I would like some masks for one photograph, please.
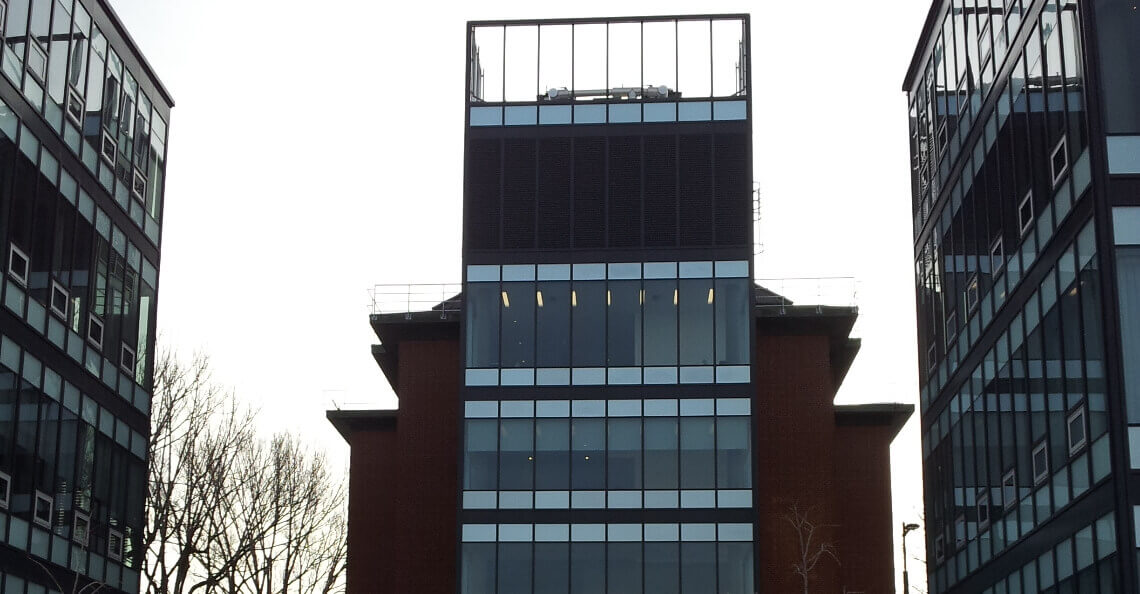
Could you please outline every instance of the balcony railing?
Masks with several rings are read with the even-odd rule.
[[[798,278],[756,279],[757,286],[755,304],[757,308],[765,309],[774,308],[783,310],[791,306],[814,306],[819,310],[823,307],[855,307],[857,303],[857,283],[853,277],[822,277],[820,278]]]
[[[784,309],[793,306],[838,307],[853,307],[857,305],[857,283],[853,277],[824,277],[820,278],[799,278],[755,279],[755,307],[763,309],[775,308]],[[438,312],[441,318],[446,318],[448,313],[460,313],[462,305],[462,285],[458,283],[414,284],[376,285],[370,290],[370,314],[410,314],[414,312]]]
[[[441,317],[445,317],[449,313],[457,313],[461,310],[462,298],[461,300],[462,285],[458,283],[448,283],[444,284],[419,284],[375,285],[369,292],[371,300],[370,313],[375,315],[435,311],[439,312]]]

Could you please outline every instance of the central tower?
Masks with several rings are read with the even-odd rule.
[[[460,591],[474,592],[752,592],[755,571],[752,430],[752,177],[748,16],[718,16],[490,22],[469,22],[465,146],[463,267],[464,295],[462,418]]]

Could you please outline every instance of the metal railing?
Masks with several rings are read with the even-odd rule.
[[[756,279],[756,308],[786,308],[791,306],[840,307],[855,307],[857,303],[857,281],[852,277],[823,277],[819,278],[800,278]]]
[[[462,302],[462,285],[458,283],[446,283],[444,284],[420,284],[376,285],[369,290],[371,314],[386,314],[436,311],[444,318],[447,313],[460,313]]]

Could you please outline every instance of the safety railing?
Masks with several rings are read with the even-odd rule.
[[[755,304],[757,308],[766,309],[770,308],[783,309],[793,306],[813,306],[819,309],[823,307],[855,307],[857,303],[857,281],[852,277],[823,277],[819,278],[796,278],[756,279]]]
[[[369,291],[370,301],[370,314],[387,314],[435,311],[445,318],[446,314],[460,312],[462,303],[462,285],[458,283],[446,283],[442,284],[418,284],[376,285]]]

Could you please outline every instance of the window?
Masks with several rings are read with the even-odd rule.
[[[0,508],[7,509],[9,505],[10,497],[11,477],[6,473],[0,471]]]
[[[1032,191],[1029,191],[1019,204],[1018,213],[1019,228],[1022,235],[1025,235],[1031,227],[1033,216]]]
[[[84,102],[82,96],[73,88],[69,86],[67,100],[67,116],[77,127],[82,127],[84,114]]]
[[[1002,492],[1004,508],[1008,509],[1014,506],[1017,502],[1018,497],[1016,481],[1016,470],[1012,469],[1003,476],[1002,485]]]
[[[932,343],[928,350],[928,371],[933,372],[937,366],[938,363],[937,358],[937,354],[936,345]]]
[[[1003,268],[1005,263],[1002,237],[998,236],[992,244],[990,249],[991,265],[991,274],[995,275]]]
[[[10,244],[10,252],[8,268],[10,276],[20,284],[27,287],[29,267],[29,260],[26,254],[14,244]]]
[[[1049,473],[1047,442],[1042,442],[1035,447],[1033,451],[1032,458],[1034,477],[1035,484],[1039,484],[1048,479]]]
[[[29,72],[38,80],[42,83],[46,79],[47,58],[47,54],[37,41],[32,36],[28,36],[28,57],[26,65]]]
[[[944,537],[940,534],[941,535],[936,536],[934,542],[935,557],[938,563],[943,561],[945,557]]]
[[[944,150],[948,139],[947,132],[947,128],[944,122],[940,127],[937,137],[938,139],[938,145],[940,153]]]
[[[121,561],[123,556],[123,536],[121,532],[111,529],[109,531],[107,543],[107,554],[109,558],[117,561]]]
[[[977,307],[979,298],[979,286],[977,274],[975,272],[967,282],[965,297],[968,311],[972,311]]]
[[[120,367],[129,374],[133,374],[135,371],[135,364],[136,358],[134,349],[130,348],[125,342],[121,346]]]
[[[1063,136],[1053,150],[1050,161],[1051,165],[1052,179],[1055,187],[1067,170],[1067,161],[1066,138]]]
[[[69,296],[67,289],[53,279],[52,283],[50,299],[50,307],[53,313],[61,319],[66,320]]]
[[[977,502],[977,518],[979,529],[979,531],[985,529],[989,524],[990,519],[989,514],[990,501],[988,493],[983,492],[978,495]]]
[[[964,515],[959,515],[955,521],[955,541],[956,547],[961,547],[965,545],[967,540],[966,529],[966,520]]]
[[[957,331],[956,312],[952,311],[947,315],[945,327],[945,333],[946,343],[948,346],[952,344],[956,335]]]
[[[35,492],[34,522],[42,526],[47,527],[51,526],[52,511],[53,503],[51,497],[40,491]]]
[[[92,314],[89,318],[87,337],[88,341],[97,348],[102,348],[103,334],[104,326],[102,321]]]
[[[117,147],[113,136],[104,130],[102,134],[101,155],[104,161],[110,165],[114,165]]]
[[[90,521],[87,515],[77,511],[74,515],[73,526],[72,539],[84,547],[88,545],[90,529]]]
[[[140,202],[145,202],[146,188],[146,177],[137,169],[134,170],[133,181],[131,190],[133,196]]]
[[[1086,444],[1085,415],[1084,407],[1082,406],[1069,415],[1067,422],[1067,429],[1069,449],[1070,454],[1074,454],[1081,450]]]

